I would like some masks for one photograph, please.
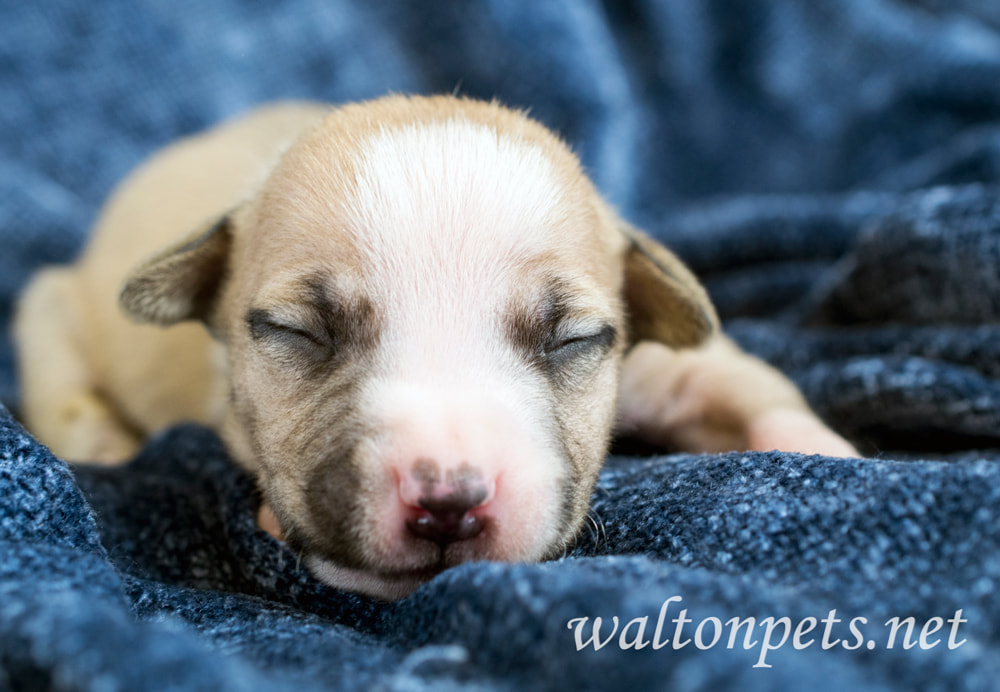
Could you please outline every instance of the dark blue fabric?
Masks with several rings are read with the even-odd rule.
[[[595,523],[565,559],[541,565],[468,565],[449,571],[397,604],[382,604],[320,586],[298,567],[297,558],[254,528],[253,483],[228,461],[215,436],[183,426],[154,439],[135,463],[119,469],[68,468],[35,443],[6,412],[0,418],[0,688],[25,689],[642,689],[990,689],[1000,680],[1000,321],[1000,13],[991,0],[731,0],[678,2],[573,0],[383,1],[348,0],[48,2],[6,4],[0,14],[0,324],[8,325],[15,295],[36,267],[73,258],[113,184],[164,143],[265,101],[290,97],[351,101],[392,91],[465,93],[523,107],[570,140],[603,192],[632,220],[672,245],[703,278],[739,342],[790,373],[819,412],[876,459],[836,460],[775,453],[611,459],[594,499]],[[959,647],[860,650],[784,647],[768,655],[769,669],[753,668],[758,649],[574,650],[571,617],[656,617],[661,603],[678,594],[696,622],[708,617],[867,617],[871,639],[889,617],[946,618],[964,610]],[[12,343],[0,339],[0,401],[17,410]]]

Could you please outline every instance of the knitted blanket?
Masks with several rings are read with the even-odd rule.
[[[268,100],[298,96],[344,102],[395,91],[465,93],[523,107],[571,141],[600,188],[629,218],[669,244],[703,278],[736,340],[791,375],[823,418],[858,444],[868,458],[843,460],[773,452],[697,456],[635,453],[625,444],[609,459],[592,501],[591,519],[574,548],[559,560],[533,565],[475,563],[448,570],[400,602],[384,603],[324,587],[310,576],[290,550],[255,528],[255,488],[209,430],[183,425],[158,435],[130,465],[109,469],[66,465],[33,440],[15,419],[18,401],[11,341],[0,343],[0,482],[0,689],[140,690],[528,689],[1000,689],[1000,270],[1000,11],[988,1],[880,0],[628,2],[492,0],[477,3],[338,0],[92,3],[11,3],[0,14],[0,325],[8,324],[16,294],[39,265],[72,259],[112,185],[143,157],[170,140]]]

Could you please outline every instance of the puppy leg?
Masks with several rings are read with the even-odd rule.
[[[620,383],[618,432],[634,435],[650,443],[695,452],[717,452],[733,450],[779,450],[836,456],[859,456],[853,446],[823,424],[810,409],[799,391],[784,375],[762,361],[743,352],[721,333],[699,349],[675,350],[656,342],[639,342],[625,359]]]
[[[19,356],[23,414],[28,428],[58,456],[67,460],[110,464],[123,461],[136,453],[140,439],[117,415],[95,386],[91,371],[79,342],[77,326],[82,317],[77,304],[77,295],[72,275],[66,270],[48,269],[37,276],[22,297],[14,327]]]

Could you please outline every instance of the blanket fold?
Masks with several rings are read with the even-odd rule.
[[[77,467],[74,474],[30,439],[6,414],[0,432],[4,506],[18,509],[4,514],[2,623],[4,672],[20,685],[59,686],[62,674],[83,688],[110,674],[120,684],[155,690],[177,684],[209,689],[289,688],[413,685],[445,689],[492,680],[500,687],[532,688],[550,683],[596,690],[619,684],[765,688],[852,679],[862,690],[914,684],[948,670],[970,678],[1000,674],[997,658],[984,656],[998,611],[991,584],[1000,577],[1000,465],[986,460],[964,463],[825,459],[777,453],[611,459],[595,492],[591,527],[563,560],[540,565],[470,564],[448,571],[399,603],[387,604],[325,588],[310,577],[287,548],[255,528],[252,486],[243,472],[228,461],[215,435],[201,429],[180,427],[156,439],[139,459],[120,469]],[[857,654],[844,648],[760,651],[762,647],[652,647],[659,610],[673,597],[669,631],[683,608],[694,624],[706,619],[822,618],[841,613],[830,638],[852,643],[848,620],[865,617],[864,635],[884,647],[886,620],[913,616],[918,623],[962,610],[961,647],[906,651],[899,643],[874,655]],[[620,633],[607,648],[577,650],[571,620],[594,617],[647,620],[643,650],[620,650]],[[59,497],[43,519],[29,504]],[[762,678],[753,665],[773,665]],[[677,641],[692,638],[695,624]],[[44,536],[31,533],[43,522]]]

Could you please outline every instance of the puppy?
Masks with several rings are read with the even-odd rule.
[[[182,419],[200,422],[219,431],[233,457],[256,476],[264,499],[260,524],[303,552],[314,575],[334,586],[390,599],[405,595],[443,569],[468,560],[536,561],[560,555],[579,531],[614,427],[656,443],[697,451],[778,448],[851,456],[853,448],[819,422],[787,379],[718,335],[716,315],[701,285],[671,253],[623,221],[602,199],[567,146],[540,124],[497,104],[449,97],[392,97],[338,108],[306,103],[278,104],[169,147],[135,172],[109,200],[88,247],[74,266],[42,271],[23,296],[16,325],[26,423],[58,456],[81,461],[119,461],[132,455],[146,436]]]

